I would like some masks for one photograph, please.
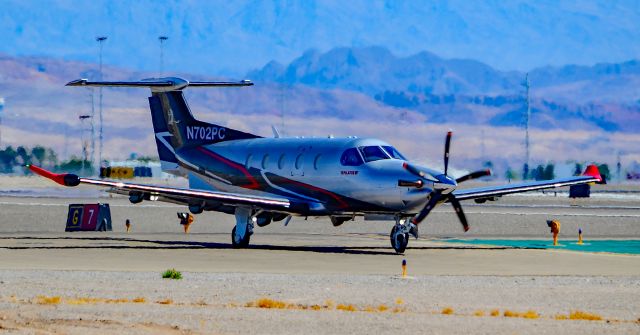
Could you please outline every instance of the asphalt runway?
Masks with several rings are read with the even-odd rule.
[[[482,205],[462,203],[472,225],[471,232],[464,234],[453,211],[445,205],[435,210],[420,228],[421,239],[411,241],[405,255],[397,255],[389,245],[390,222],[353,221],[336,228],[327,219],[295,218],[286,228],[279,222],[255,230],[249,249],[231,249],[230,232],[234,224],[232,216],[213,213],[198,215],[189,234],[184,234],[175,213],[185,208],[168,204],[148,202],[134,206],[125,198],[0,197],[0,332],[24,334],[41,332],[94,334],[109,333],[169,334],[212,333],[324,334],[331,333],[368,334],[372,331],[402,333],[427,332],[438,334],[465,333],[521,334],[556,333],[604,334],[637,333],[640,329],[640,256],[560,250],[519,249],[448,243],[446,238],[551,238],[545,220],[558,219],[562,224],[561,240],[576,240],[578,227],[584,230],[585,240],[605,238],[640,239],[640,207],[634,197],[608,197],[580,201],[576,207],[569,199],[548,195],[505,197],[501,201]],[[68,203],[109,202],[113,219],[113,232],[64,233]],[[159,274],[170,267],[182,271],[184,278],[179,281],[163,280]],[[569,318],[576,311],[583,311],[597,320]],[[408,277],[401,277],[401,260],[408,262]],[[125,233],[124,220],[131,219],[133,231]]]
[[[397,274],[402,258],[410,262],[412,274],[478,275],[640,275],[640,257],[635,256],[586,253],[557,250],[536,250],[478,246],[446,243],[442,238],[529,237],[552,239],[545,222],[548,218],[562,221],[561,239],[576,239],[578,227],[583,230],[585,238],[640,238],[640,209],[628,203],[595,201],[576,207],[564,201],[546,197],[525,199],[517,198],[483,205],[467,204],[465,208],[472,226],[470,233],[463,233],[452,210],[447,205],[437,209],[421,227],[421,240],[412,239],[404,255],[397,255],[390,247],[388,235],[392,223],[356,219],[336,228],[325,218],[294,218],[287,227],[277,222],[262,228],[256,227],[248,250],[231,250],[230,233],[234,223],[233,216],[216,213],[199,214],[188,235],[182,232],[176,213],[185,209],[175,205],[150,202],[134,205],[122,197],[91,199],[29,198],[0,198],[0,254],[3,258],[0,268],[132,271],[136,270],[155,271],[180,265],[184,271],[287,273]],[[110,203],[114,232],[64,232],[68,203],[88,203],[100,201]],[[124,222],[128,218],[132,223],[132,231],[126,234]],[[74,257],[80,252],[83,257]]]

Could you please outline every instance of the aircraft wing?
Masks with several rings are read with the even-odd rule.
[[[453,195],[459,200],[465,200],[496,197],[508,194],[519,193],[531,191],[583,184],[592,183],[598,183],[602,181],[602,179],[598,177],[587,175],[580,176],[558,179],[505,185],[493,187],[488,187],[464,189],[454,190]]]
[[[72,187],[81,184],[85,184],[110,188],[110,192],[122,194],[135,194],[146,198],[153,197],[157,197],[165,201],[181,203],[187,204],[192,203],[196,200],[231,206],[253,206],[261,208],[285,212],[291,211],[292,205],[288,199],[284,198],[256,196],[241,194],[193,189],[175,188],[171,187],[148,185],[79,177],[73,174],[60,174],[54,173],[30,164],[29,169],[33,172],[47,178],[59,184]]]

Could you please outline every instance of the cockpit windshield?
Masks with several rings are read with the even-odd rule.
[[[360,151],[362,154],[366,162],[370,162],[378,160],[388,159],[391,157],[384,152],[379,146],[367,146],[365,147],[359,147]]]
[[[406,159],[398,150],[391,146],[382,146],[386,153],[393,158],[402,160],[406,160]]]

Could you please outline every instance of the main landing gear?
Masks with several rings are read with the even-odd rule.
[[[246,248],[249,244],[250,238],[253,233],[254,224],[257,222],[257,218],[253,214],[251,209],[245,208],[237,207],[235,211],[236,224],[232,231],[231,235],[232,245],[233,248]]]
[[[409,219],[402,219],[399,217],[396,218],[396,223],[393,227],[390,234],[390,239],[391,245],[397,253],[401,254],[405,251],[408,244],[409,239],[409,235],[415,236],[416,240],[419,236],[418,232],[418,228],[415,224],[411,223]]]

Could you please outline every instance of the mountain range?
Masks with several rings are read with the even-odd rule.
[[[259,82],[277,83],[286,87],[301,85],[324,90],[338,89],[363,93],[388,106],[413,110],[425,115],[430,122],[457,122],[498,126],[522,126],[526,108],[526,94],[525,79],[529,79],[532,118],[531,126],[542,128],[583,129],[598,128],[608,131],[640,132],[640,115],[640,61],[635,60],[612,64],[603,63],[592,66],[580,66],[546,67],[533,70],[527,74],[516,71],[500,71],[478,61],[462,59],[444,59],[432,53],[424,51],[407,57],[397,57],[384,47],[365,47],[361,48],[336,48],[324,53],[314,50],[309,50],[286,66],[272,61],[260,69],[248,73],[247,77]]]
[[[419,157],[434,164],[441,161],[441,143],[443,134],[449,129],[456,129],[456,142],[467,143],[456,147],[457,164],[470,166],[490,157],[496,166],[518,166],[522,164],[523,119],[526,112],[526,95],[522,84],[526,73],[514,71],[501,71],[475,60],[447,59],[426,51],[408,56],[397,56],[384,47],[336,48],[324,53],[313,50],[307,51],[287,65],[272,61],[246,75],[257,85],[242,89],[189,89],[184,92],[196,116],[204,120],[270,137],[270,125],[276,125],[288,136],[360,135],[378,137],[393,143],[410,157]],[[626,161],[640,161],[640,102],[638,61],[620,63],[540,68],[530,71],[532,159],[536,162],[595,159],[613,162],[618,151]],[[80,140],[88,142],[90,123],[78,121],[79,115],[90,115],[97,110],[98,95],[96,90],[64,87],[65,82],[78,78],[98,79],[97,64],[44,57],[19,57],[0,55],[0,96],[5,97],[1,145],[30,145],[48,143],[65,157],[80,152]],[[145,89],[104,89],[105,157],[118,158],[127,157],[132,151],[146,155],[156,155]],[[104,66],[104,80],[123,80],[153,77],[155,73]],[[197,74],[167,73],[193,80],[228,79]]]

